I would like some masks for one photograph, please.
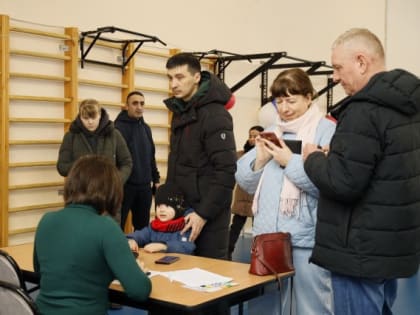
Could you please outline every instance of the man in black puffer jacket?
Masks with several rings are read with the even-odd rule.
[[[186,225],[183,232],[191,228],[190,240],[196,242],[196,255],[215,258],[227,258],[228,238],[232,192],[235,182],[234,176],[236,169],[236,152],[232,119],[225,106],[233,97],[228,87],[214,75],[205,71],[201,72],[200,62],[193,55],[186,53],[180,53],[168,59],[166,66],[173,97],[164,101],[169,110],[173,112],[171,126],[170,149],[168,163],[167,182],[173,182],[183,191],[187,203],[195,210],[186,217]]]
[[[335,81],[339,81],[348,95],[332,113],[338,120],[336,131],[329,148],[317,149],[312,143],[304,147],[305,169],[310,178],[320,191],[315,245],[311,261],[331,271],[332,275],[336,314],[392,314],[391,308],[396,296],[397,278],[413,276],[418,270],[420,258],[420,80],[414,75],[403,70],[385,71],[385,60],[383,47],[378,38],[367,29],[351,29],[336,39],[332,49],[332,61]]]

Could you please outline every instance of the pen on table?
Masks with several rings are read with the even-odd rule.
[[[205,285],[201,285],[200,287],[219,287],[224,285],[226,283],[222,282],[215,282],[217,283],[213,283]]]

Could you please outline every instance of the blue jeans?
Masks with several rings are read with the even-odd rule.
[[[397,279],[390,280],[378,279],[359,278],[341,275],[342,274],[332,273],[332,279],[334,299],[335,315],[342,315],[366,314],[373,315],[392,315],[392,312],[391,308],[396,298],[397,286]]]
[[[307,248],[293,247],[293,262],[295,269],[295,275],[293,281],[293,298],[291,315],[330,315],[334,314],[333,309],[333,298],[331,274],[329,271],[309,262],[309,259],[312,253],[312,248]],[[286,315],[290,314],[290,281],[283,281],[281,298],[282,306],[282,314]]]
[[[333,309],[333,299],[331,275],[329,271],[309,262],[309,258],[312,252],[312,248],[305,248],[293,247],[293,262],[295,269],[295,275],[293,280],[292,307],[292,312],[290,312],[290,279],[286,279],[282,281],[281,292],[279,292],[277,284],[266,287],[264,295],[258,298],[256,302],[262,304],[258,312],[249,314],[280,315],[330,315],[334,314]],[[260,309],[264,307],[263,311]]]

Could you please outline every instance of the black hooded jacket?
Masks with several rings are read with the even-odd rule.
[[[115,126],[121,133],[126,141],[132,157],[133,163],[133,168],[130,176],[127,181],[127,184],[134,185],[146,185],[150,186],[150,182],[159,183],[160,177],[155,158],[155,147],[150,126],[145,122],[143,116],[139,119],[132,118],[128,116],[128,112],[126,110],[122,110],[117,117],[115,121]]]
[[[401,69],[376,74],[363,89],[354,95],[345,99],[334,114],[338,120],[336,132],[331,142],[328,158],[322,153],[312,153],[305,163],[305,171],[320,191],[315,245],[311,261],[334,272],[350,276],[387,279],[410,276],[416,273],[419,267],[420,255],[420,79]]]
[[[232,196],[232,192],[235,182],[234,176],[236,169],[236,151],[233,130],[232,117],[223,106],[233,97],[227,86],[215,76],[205,71],[201,73],[200,88],[189,102],[179,105],[183,101],[173,97],[164,101],[166,105],[173,113],[171,128],[170,150],[168,164],[167,182],[172,182],[178,185],[185,196],[186,202],[207,222],[197,241],[197,254],[205,256],[222,257],[227,254],[227,236],[230,218],[230,207]],[[218,244],[218,253],[207,251],[207,247],[213,247]]]

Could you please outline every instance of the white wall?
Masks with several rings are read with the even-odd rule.
[[[404,68],[420,76],[420,38],[419,34],[420,26],[420,0],[407,0],[403,1],[393,0],[387,0],[387,23],[386,42],[387,62],[388,68]]]
[[[240,53],[255,53],[275,51],[287,51],[289,55],[314,61],[321,60],[329,61],[330,47],[333,40],[342,32],[351,27],[367,27],[377,34],[386,44],[389,68],[400,67],[409,69],[420,75],[420,65],[417,59],[420,54],[420,41],[418,37],[420,4],[419,0],[355,0],[351,1],[337,0],[296,0],[292,1],[280,0],[215,0],[208,2],[189,0],[168,1],[122,0],[117,1],[95,0],[74,0],[70,1],[50,0],[1,0],[0,5],[0,12],[13,18],[37,23],[64,27],[73,26],[82,31],[94,30],[99,27],[112,25],[146,34],[157,36],[171,47],[189,51],[204,51],[215,49]],[[259,106],[259,80],[255,79],[237,92],[237,104],[231,112],[234,118],[237,146],[241,147],[246,138],[248,127],[257,122],[256,114]],[[229,66],[226,75],[226,83],[231,86],[257,65],[244,62]],[[341,89],[337,87],[334,92],[337,100],[343,96]]]
[[[57,1],[47,0],[37,1],[35,11],[31,0],[4,1],[0,2],[0,12],[13,18],[38,23],[63,27],[72,26],[78,27],[82,31],[94,30],[98,27],[112,25],[146,34],[157,36],[171,47],[178,48],[187,51],[207,51],[213,49],[242,53],[256,53],[274,51],[286,51],[293,56],[311,60],[327,60],[330,44],[336,34],[356,24],[369,27],[383,37],[385,15],[376,12],[385,12],[384,0],[369,1],[373,4],[360,15],[358,8],[365,5],[364,1],[358,0],[350,4],[343,1],[337,5],[335,0],[322,1],[234,0],[226,1],[216,0],[205,5],[200,1],[187,0],[173,1],[142,1],[134,0],[108,1],[90,0]],[[256,114],[260,104],[259,97],[259,80],[255,79],[237,92],[237,103],[232,112],[234,118],[236,139],[239,147],[245,142],[248,127],[257,122]],[[237,62],[229,67],[226,73],[226,83],[231,86],[256,67],[258,63]],[[333,13],[346,11],[346,17]],[[332,25],[337,25],[336,32],[330,31]]]

